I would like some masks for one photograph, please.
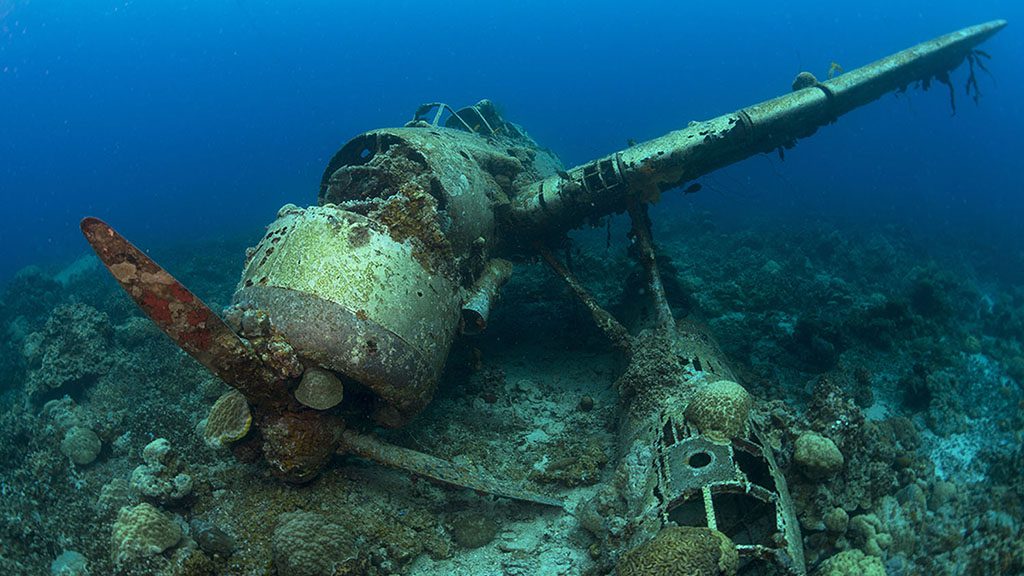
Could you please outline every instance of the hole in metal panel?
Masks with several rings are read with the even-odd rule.
[[[671,446],[675,444],[676,440],[671,419],[667,419],[663,427],[662,434],[662,442],[664,446]]]
[[[669,511],[668,519],[678,525],[683,526],[706,526],[707,518],[702,498],[698,497],[692,497]]]
[[[687,464],[692,468],[703,468],[710,464],[712,460],[712,456],[706,452],[697,452],[689,457]]]
[[[734,459],[739,468],[746,475],[747,480],[764,488],[771,492],[776,492],[777,488],[774,478],[771,474],[767,461],[742,449],[736,449],[734,452]]]
[[[730,537],[736,544],[757,544],[774,548],[772,536],[778,529],[775,506],[763,501],[748,493],[721,492],[713,494],[712,499],[716,514],[718,530]]]

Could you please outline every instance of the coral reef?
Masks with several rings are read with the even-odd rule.
[[[179,501],[191,494],[193,487],[193,477],[185,471],[185,465],[168,440],[159,438],[146,445],[142,452],[144,463],[133,470],[130,480],[130,487],[138,496],[161,503]]]
[[[830,439],[815,433],[803,433],[796,439],[793,457],[795,464],[809,477],[813,479],[822,479],[834,475],[842,469],[845,459],[834,442]]]
[[[50,397],[57,391],[63,388],[84,387],[106,373],[111,364],[110,347],[113,336],[113,329],[106,315],[87,305],[81,304],[66,304],[57,307],[49,317],[41,330],[26,337],[23,350],[29,369],[26,386],[31,396],[38,398]]]
[[[210,410],[209,415],[203,425],[203,436],[207,443],[213,447],[219,447],[239,440],[246,436],[251,426],[252,416],[248,403],[244,395],[236,390],[230,390],[219,397]]]
[[[842,552],[828,559],[820,565],[815,572],[815,576],[886,576],[885,567],[879,558],[872,556],[867,556],[859,550],[854,549]]]
[[[313,367],[305,370],[299,384],[294,393],[295,399],[305,406],[319,410],[327,410],[342,402],[344,395],[344,388],[340,380],[332,373],[323,369]]]
[[[208,521],[199,519],[193,519],[189,524],[190,531],[193,538],[201,549],[208,554],[212,556],[228,557],[234,552],[237,546],[235,538],[214,524]]]
[[[82,466],[87,465],[95,461],[102,447],[102,443],[98,436],[91,429],[81,426],[72,426],[65,434],[60,446],[60,451],[77,465]]]
[[[563,498],[576,516],[444,487],[350,457],[336,458],[315,481],[299,486],[283,483],[238,454],[262,450],[266,439],[250,430],[249,406],[211,376],[151,326],[100,269],[60,276],[31,268],[12,280],[0,295],[0,329],[8,336],[0,363],[0,541],[0,573],[98,574],[219,575],[314,573],[324,562],[315,550],[333,549],[353,574],[428,576],[455,574],[612,574],[618,559],[602,557],[585,525],[608,534],[626,525],[600,491],[613,482],[619,395],[641,385],[671,386],[683,363],[638,349],[635,358],[654,383],[627,372],[588,317],[545,268],[530,262],[519,264],[483,335],[456,343],[433,403],[408,428],[377,432],[382,438]],[[921,242],[900,229],[774,228],[722,231],[707,214],[687,214],[655,230],[662,269],[675,269],[667,286],[676,312],[705,323],[730,356],[738,382],[755,397],[752,416],[771,425],[769,440],[787,477],[812,574],[861,573],[883,567],[887,574],[1024,574],[1024,451],[1019,447],[1024,428],[1024,290],[981,267],[985,254],[937,241]],[[619,315],[643,314],[622,290],[623,278],[639,276],[622,243],[608,245],[605,230],[584,230],[568,250],[573,271],[601,303]],[[228,303],[238,270],[226,265],[250,242],[243,239],[205,249],[170,249],[163,262],[210,303]],[[830,440],[843,462],[827,447],[828,464],[812,466],[801,437]],[[314,436],[308,457],[333,458]],[[147,546],[140,527],[149,523],[162,538]],[[617,219],[609,223],[617,239],[624,225]]]

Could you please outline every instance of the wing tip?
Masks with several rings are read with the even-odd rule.
[[[80,228],[83,234],[87,237],[94,236],[99,231],[103,229],[109,229],[110,227],[106,223],[99,219],[91,216],[86,216],[80,222]]]

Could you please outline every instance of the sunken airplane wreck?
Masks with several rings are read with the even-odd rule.
[[[617,478],[574,512],[596,538],[609,568],[616,564],[621,574],[644,574],[654,560],[644,556],[645,546],[662,537],[690,539],[695,554],[711,553],[721,573],[806,574],[801,537],[785,482],[764,435],[767,427],[708,333],[671,315],[657,268],[646,207],[663,192],[755,154],[785,149],[847,112],[889,93],[934,80],[950,85],[949,73],[963,63],[980,64],[977,46],[1006,25],[997,20],[936,38],[825,82],[802,72],[790,93],[636,145],[569,170],[518,127],[500,117],[488,100],[457,110],[440,103],[423,105],[404,127],[369,131],[345,144],[326,167],[315,207],[284,206],[248,257],[233,300],[222,319],[159,266],[99,219],[82,221],[84,235],[121,286],[178,345],[234,389],[214,404],[206,433],[209,441],[227,443],[242,460],[262,459],[276,475],[289,482],[310,482],[335,454],[353,454],[443,482],[558,508],[561,500],[474,473],[427,454],[388,444],[372,435],[373,426],[404,427],[430,402],[455,336],[484,330],[490,309],[515,260],[540,255],[589,310],[596,324],[629,362],[615,384],[621,399]],[[648,302],[644,321],[629,329],[603,309],[548,250],[569,231],[596,217],[626,211],[632,217],[633,254],[646,270]]]

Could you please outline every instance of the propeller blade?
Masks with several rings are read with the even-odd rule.
[[[255,353],[204,303],[167,272],[103,221],[88,216],[80,222],[82,232],[100,259],[125,291],[140,307],[147,316],[182,349],[223,381],[243,393],[250,402],[270,401],[269,392],[277,380],[272,371],[266,368]]]

